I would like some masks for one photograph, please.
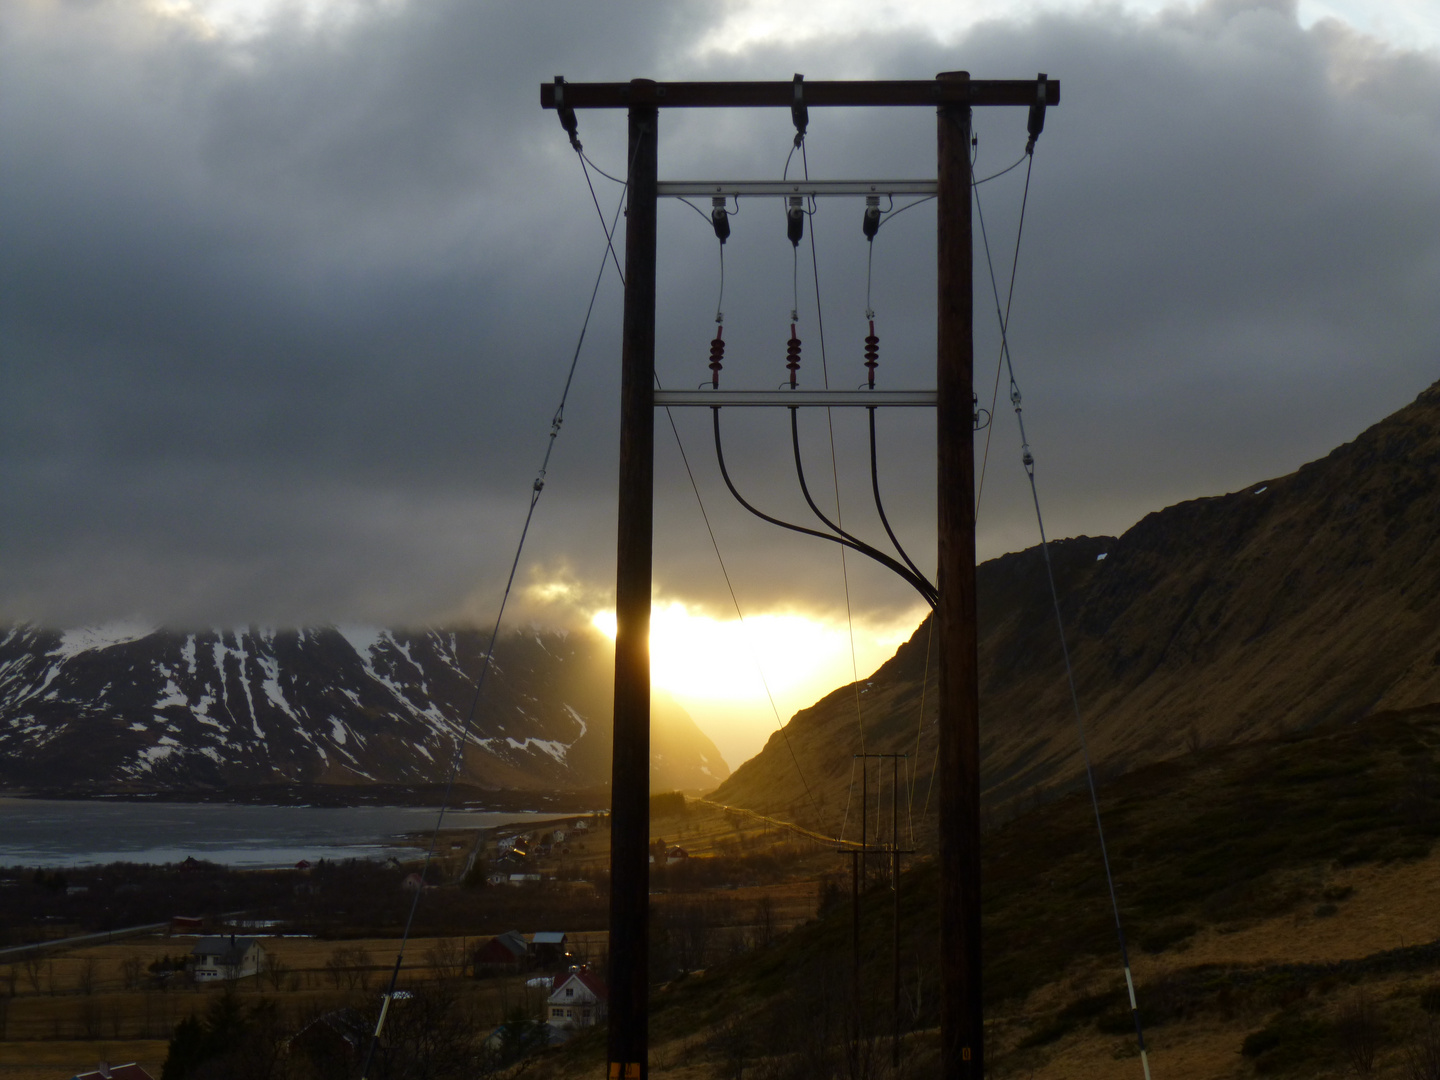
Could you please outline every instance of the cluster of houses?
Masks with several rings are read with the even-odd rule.
[[[568,855],[574,840],[587,834],[591,827],[588,819],[580,818],[545,832],[521,834],[498,838],[487,879],[488,884],[519,886],[538,883],[543,879],[536,867],[538,860]]]

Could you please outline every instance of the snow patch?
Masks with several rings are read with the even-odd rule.
[[[578,711],[568,704],[563,704],[564,708],[581,727],[580,735],[569,745],[573,746],[575,742],[577,742],[584,737],[588,730],[588,725],[584,719]]]
[[[1100,552],[1096,557],[1096,561],[1102,561],[1106,559],[1108,552]]]
[[[157,711],[172,706],[188,706],[188,696],[182,692],[173,679],[168,679],[162,694],[153,707]]]
[[[49,655],[67,659],[86,651],[103,649],[128,642],[140,640],[156,632],[159,628],[155,625],[136,621],[121,621],[90,627],[63,631],[58,645]]]
[[[331,729],[331,738],[337,744],[343,746],[347,740],[347,731],[345,725],[338,719],[333,717],[330,719]]]

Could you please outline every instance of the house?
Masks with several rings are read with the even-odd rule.
[[[170,921],[169,933],[174,934],[202,933],[204,927],[204,917],[173,915]]]
[[[533,934],[530,943],[530,954],[536,966],[543,967],[563,966],[568,962],[569,952],[567,945],[567,935],[563,932],[551,932],[541,931]]]
[[[590,828],[589,822],[584,819],[578,819],[572,823],[572,828],[575,830],[579,830],[584,831]]]
[[[472,962],[477,975],[489,973],[522,971],[528,964],[529,949],[523,936],[518,931],[512,930],[496,936],[474,950]]]
[[[258,940],[253,938],[238,938],[233,934],[227,937],[219,936],[201,937],[192,948],[191,958],[185,967],[195,981],[232,980],[258,974],[264,959],[264,951]]]
[[[587,970],[581,969],[557,977],[555,988],[547,999],[547,1022],[553,1027],[588,1027],[597,1025],[606,1019],[607,990],[604,981]]]
[[[346,1008],[326,1013],[316,1018],[287,1040],[286,1045],[288,1054],[304,1056],[314,1063],[356,1063],[360,1060],[371,1025],[366,1017],[353,1008]]]
[[[152,1076],[145,1068],[134,1062],[113,1066],[105,1062],[101,1062],[96,1070],[75,1074],[72,1080],[153,1080]]]
[[[666,864],[669,865],[688,860],[690,855],[682,848],[678,846],[672,848],[667,852],[666,859]]]
[[[424,880],[418,872],[412,872],[405,877],[401,883],[402,890],[411,891],[419,891],[436,888],[435,886],[427,885]]]

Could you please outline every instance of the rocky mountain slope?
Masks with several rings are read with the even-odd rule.
[[[1411,404],[1320,460],[1233,493],[1185,502],[1149,515],[1119,538],[1077,538],[1052,544],[1064,620],[1093,755],[1105,771],[1117,771],[1197,747],[1440,703],[1440,386],[1438,382]],[[1037,548],[989,561],[978,568],[983,782],[992,807],[1075,779],[1080,753],[1041,554]],[[925,804],[935,752],[935,671],[926,659],[929,622],[861,687],[842,687],[797,715],[713,795],[737,806],[784,808],[833,830],[842,819],[863,724],[865,750],[911,754],[915,813]]]
[[[141,626],[55,631],[22,626],[0,631],[0,785],[53,790],[187,790],[281,783],[351,784],[443,782],[475,694],[487,636],[473,631],[395,631],[344,627],[282,631],[247,629],[181,633]],[[609,783],[613,648],[605,638],[588,633],[517,633],[500,641],[463,753],[462,782],[490,789],[550,791],[599,788]],[[729,773],[717,749],[678,705],[658,694],[653,708],[652,781],[659,790],[711,788]]]

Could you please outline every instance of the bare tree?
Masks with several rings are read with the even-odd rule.
[[[1426,1021],[1426,1025],[1405,1050],[1405,1080],[1440,1080],[1440,1023],[1431,1015]]]
[[[351,989],[368,988],[372,974],[371,969],[373,961],[370,953],[361,945],[337,947],[325,963],[325,968],[337,990],[343,986]]]
[[[124,989],[129,990],[135,989],[140,985],[143,967],[142,961],[139,956],[126,957],[120,964],[121,978]]]
[[[94,993],[97,963],[94,957],[85,957],[81,962],[77,978],[77,986],[82,994],[88,996]]]
[[[757,947],[765,948],[772,944],[776,935],[776,922],[774,901],[771,895],[767,893],[762,895],[756,900],[754,915],[754,921]]]
[[[31,954],[22,960],[23,965],[27,980],[35,993],[39,993],[41,989],[41,976],[43,969],[43,958],[37,954]]]
[[[1336,1032],[1344,1056],[1356,1073],[1362,1077],[1369,1077],[1374,1073],[1376,1057],[1381,1037],[1381,1027],[1375,1004],[1367,992],[1361,989],[1341,1005],[1337,1019]]]
[[[272,990],[277,992],[281,990],[289,973],[289,969],[278,956],[272,952],[265,955],[263,973]]]
[[[425,954],[426,960],[436,979],[443,981],[455,980],[463,976],[466,963],[466,952],[463,939],[442,938],[435,941]]]

